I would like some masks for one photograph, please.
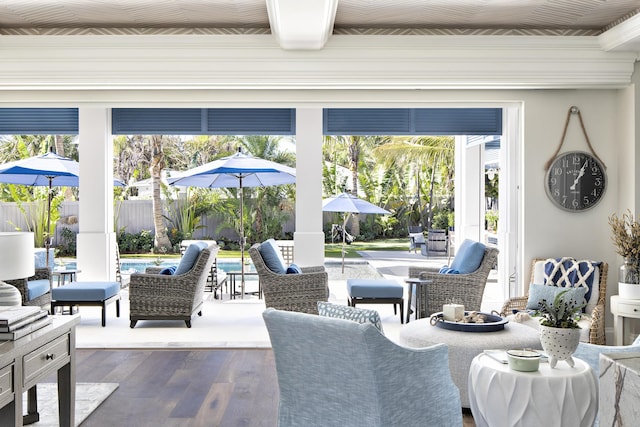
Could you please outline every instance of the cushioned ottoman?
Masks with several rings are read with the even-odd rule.
[[[53,288],[52,293],[51,309],[53,313],[56,307],[62,307],[69,306],[72,313],[71,307],[75,306],[102,306],[102,326],[106,326],[106,306],[115,301],[117,317],[120,317],[120,281],[108,282],[98,281],[94,282],[86,281],[81,281],[77,282],[72,282],[64,286]]]
[[[404,301],[403,297],[404,289],[403,285],[393,280],[379,279],[347,279],[347,286],[349,297],[348,304],[353,307],[358,303],[382,304],[387,303],[393,304],[394,310],[394,314],[397,314],[397,305],[400,305],[400,313],[401,323],[404,323]]]

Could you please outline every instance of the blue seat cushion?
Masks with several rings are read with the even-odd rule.
[[[120,290],[120,283],[116,282],[96,281],[97,282],[86,281],[72,282],[66,285],[52,289],[52,299],[55,301],[103,301],[113,296],[117,295]]]
[[[287,268],[284,259],[280,250],[275,240],[273,239],[268,239],[260,245],[258,249],[266,265],[269,269],[275,273],[280,274],[286,274]]]
[[[34,280],[27,281],[28,300],[32,300],[41,296],[49,292],[50,288],[50,281],[47,279],[40,279]]]
[[[208,247],[207,243],[203,242],[194,242],[188,246],[179,263],[173,275],[179,275],[184,274],[191,270],[200,254],[204,249]]]
[[[347,279],[347,285],[349,296],[353,298],[402,298],[404,289],[402,285],[393,280],[379,279]]]
[[[456,255],[450,266],[450,269],[458,271],[459,274],[468,274],[477,270],[482,262],[486,248],[485,244],[467,239],[465,239],[457,250]]]

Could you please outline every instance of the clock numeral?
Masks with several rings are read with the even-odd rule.
[[[583,159],[579,156],[573,156],[573,165],[577,165],[581,166],[582,160]]]
[[[554,175],[558,175],[558,176],[562,175],[563,171],[563,169],[559,167],[557,167],[553,169],[553,173]]]
[[[585,206],[590,204],[590,200],[588,196],[584,196],[583,199],[583,205],[585,205]],[[595,197],[595,194],[594,195]]]
[[[602,185],[602,178],[600,177],[596,177],[594,181],[594,185],[597,187],[603,186]]]
[[[571,204],[574,209],[579,207],[579,203],[578,199],[573,199]]]
[[[550,180],[551,185],[556,186],[557,184],[557,178],[553,177]]]
[[[557,188],[553,190],[553,193],[554,197],[560,197],[560,192],[558,188]]]

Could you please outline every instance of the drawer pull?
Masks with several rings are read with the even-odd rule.
[[[53,354],[46,354],[45,356],[45,360],[53,360],[55,357],[55,355]]]

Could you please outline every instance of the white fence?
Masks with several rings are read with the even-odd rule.
[[[116,230],[123,230],[129,233],[138,233],[144,230],[154,231],[151,200],[126,200],[117,202],[114,212]],[[221,238],[236,239],[238,234],[231,228],[218,229],[219,225],[226,222],[221,216],[217,215],[203,217],[200,223],[203,227],[195,231],[193,238],[198,239],[210,238],[215,240]],[[14,231],[18,228],[23,230],[27,229],[26,219],[16,203],[8,202],[0,202],[0,231]],[[61,232],[66,227],[76,234],[79,230],[78,226],[79,214],[78,202],[62,202],[60,209],[60,217],[53,238],[54,243],[60,241]],[[292,219],[283,225],[283,232],[294,232],[294,220]],[[26,210],[29,204],[24,204]]]

